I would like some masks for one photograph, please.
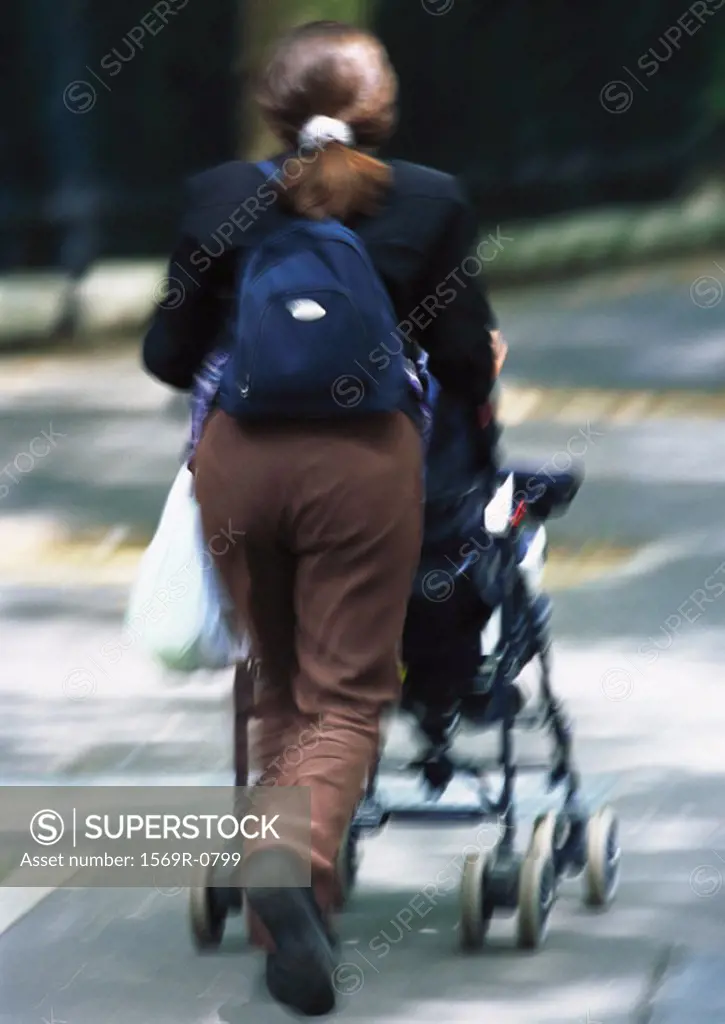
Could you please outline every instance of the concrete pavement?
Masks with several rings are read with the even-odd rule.
[[[613,554],[590,576],[558,574],[554,628],[556,683],[576,721],[578,753],[592,800],[613,799],[623,822],[623,876],[618,902],[605,916],[583,911],[577,883],[567,883],[553,914],[548,944],[533,957],[513,950],[513,920],[495,920],[487,952],[465,957],[457,951],[456,875],[469,832],[453,827],[431,834],[397,827],[366,843],[358,893],[341,922],[345,968],[339,973],[343,1020],[493,1022],[497,1024],[695,1024],[721,1020],[725,857],[722,666],[725,649],[725,535],[723,525],[725,419],[717,410],[725,379],[725,329],[720,312],[692,302],[690,268],[671,275],[624,276],[592,290],[521,294],[500,309],[511,350],[506,379],[520,389],[509,401],[506,449],[539,468],[582,456],[589,476],[569,516],[551,527],[552,543],[576,563],[590,545]],[[132,359],[119,355],[84,368],[41,361],[0,367],[0,432],[4,465],[48,433],[57,443],[13,484],[0,502],[1,558],[0,777],[6,782],[217,781],[230,771],[229,674],[192,680],[181,688],[152,668],[133,646],[116,665],[103,658],[104,644],[117,635],[126,589],[117,562],[153,525],[177,463],[185,432],[183,407],[136,373]],[[0,1023],[236,1024],[285,1020],[264,994],[258,961],[233,926],[219,956],[196,957],[187,938],[185,894],[110,889],[56,891],[0,936]],[[69,568],[63,587],[47,568],[39,576],[10,570],[7,547],[22,544],[40,568],[81,529],[94,536],[98,570],[89,568],[89,547],[82,548],[83,573]],[[451,883],[430,912],[406,926],[406,910],[443,870]],[[410,752],[410,738],[401,724],[391,736],[390,763]],[[542,794],[536,778],[523,786],[524,810],[529,821]],[[632,405],[633,393],[658,391],[661,403]],[[116,577],[102,578],[115,544]],[[551,398],[551,386],[572,388],[567,400]],[[480,749],[480,738],[463,737],[462,749]],[[541,749],[541,739],[528,736],[521,749]],[[582,386],[606,395],[576,399]],[[708,414],[698,395],[713,394]],[[675,392],[685,388],[691,397],[678,403]]]

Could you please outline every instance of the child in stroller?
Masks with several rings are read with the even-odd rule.
[[[478,847],[464,859],[461,883],[461,942],[466,949],[481,946],[494,910],[518,911],[518,943],[526,949],[541,945],[560,880],[565,874],[585,874],[585,900],[589,906],[606,906],[613,898],[618,884],[620,855],[616,817],[607,805],[590,814],[581,799],[579,775],[572,762],[572,728],[550,686],[548,625],[552,605],[539,588],[546,555],[545,520],[568,509],[582,482],[576,474],[503,470],[489,454],[497,449],[497,435],[485,438],[485,462],[479,457],[480,428],[452,397],[440,394],[434,380],[427,381],[433,416],[426,466],[426,507],[422,556],[405,622],[402,656],[406,671],[402,707],[415,718],[424,744],[423,754],[406,767],[421,777],[429,797],[409,800],[382,786],[377,765],[349,832],[341,860],[341,875],[349,888],[356,876],[358,840],[379,830],[389,821],[496,820],[500,830],[494,849]],[[547,728],[553,739],[553,758],[524,765],[514,759],[513,728],[522,722],[526,699],[517,677],[535,657],[540,665],[540,700],[533,724]],[[549,791],[563,787],[562,808],[537,816],[526,854],[516,852],[515,782],[518,771],[546,771]],[[452,752],[454,734],[462,720],[479,729],[500,727],[500,755],[492,764],[455,762]],[[466,805],[446,806],[443,796],[457,774],[473,778],[475,794]],[[481,775],[490,768],[500,769],[504,782],[497,798],[480,785]]]
[[[413,714],[426,746],[422,756],[410,768],[420,768],[426,781],[435,789],[443,790],[453,775],[453,765],[447,754],[448,742],[482,665],[481,635],[495,605],[500,554],[491,536],[485,532],[483,510],[492,497],[496,479],[495,464],[490,458],[497,448],[497,428],[492,415],[486,436],[482,438],[479,426],[454,398],[441,392],[436,381],[422,369],[432,419],[426,459],[426,501],[422,555],[408,609],[401,650],[406,673],[402,709]]]
[[[495,646],[484,642],[486,626],[489,639],[501,622],[490,622],[495,610],[501,607],[506,586],[505,561],[508,546],[504,538],[487,532],[484,511],[505,475],[498,466],[498,429],[493,416],[483,438],[479,427],[454,398],[441,392],[434,378],[424,376],[433,422],[426,460],[426,506],[422,557],[409,605],[402,645],[406,676],[402,707],[414,715],[426,747],[421,758],[413,764],[433,789],[444,790],[455,768],[448,754],[451,736],[461,717],[483,727],[502,721],[507,701],[514,719],[527,703],[526,694],[516,678],[509,679],[509,687],[492,686],[491,661]],[[564,507],[573,499],[580,482],[570,473],[555,478],[517,472],[514,498],[519,520],[527,511],[542,520],[555,506]],[[514,546],[517,563],[527,569],[543,568],[545,557],[545,530],[520,528],[517,520]],[[546,654],[537,626],[543,629],[551,611],[548,599],[540,595],[530,610],[534,623],[518,659],[519,670],[537,654]],[[517,598],[522,605],[536,595],[525,593],[525,581],[519,581]],[[542,509],[542,494],[547,493],[549,509]]]

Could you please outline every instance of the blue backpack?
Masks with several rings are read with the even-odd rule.
[[[331,418],[354,414],[392,411],[403,407],[411,389],[411,377],[393,305],[359,236],[335,220],[315,221],[297,217],[288,219],[284,228],[271,234],[250,252],[238,288],[238,306],[230,357],[222,379],[218,400],[222,409],[236,418]],[[278,170],[272,162],[256,165],[270,177]]]

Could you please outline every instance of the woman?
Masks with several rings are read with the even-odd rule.
[[[266,981],[273,997],[306,1015],[324,1014],[335,1006],[333,944],[329,928],[338,848],[377,752],[381,713],[399,697],[398,649],[421,543],[423,494],[420,423],[412,396],[404,410],[325,421],[239,422],[217,408],[207,420],[193,463],[205,534],[210,538],[232,525],[236,539],[216,561],[241,619],[251,630],[264,681],[254,708],[260,723],[253,754],[267,784],[310,787],[312,823],[312,889],[277,886],[278,871],[296,872],[296,850],[245,853],[248,901],[271,938]],[[277,186],[271,196],[260,169],[240,161],[226,164],[192,178],[182,236],[170,264],[170,299],[159,308],[144,344],[144,362],[151,374],[177,388],[188,389],[205,358],[223,339],[240,266],[256,244],[290,215],[338,219],[358,233],[390,295],[406,337],[428,351],[431,370],[444,388],[459,396],[473,414],[488,403],[495,374],[491,312],[481,290],[459,272],[477,236],[476,218],[452,177],[400,161],[386,166],[372,154],[394,131],[398,83],[381,43],[366,31],[333,22],[318,22],[296,29],[281,41],[268,64],[258,95],[263,115],[282,143]],[[303,162],[287,155],[308,138],[319,117],[334,119],[315,137],[320,151]]]

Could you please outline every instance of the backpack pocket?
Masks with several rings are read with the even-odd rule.
[[[239,398],[250,415],[267,413],[296,415],[337,416],[342,408],[350,408],[359,402],[346,386],[346,381],[359,378],[361,357],[366,360],[373,346],[363,317],[349,292],[340,288],[297,290],[271,296],[262,311],[257,332],[248,346],[248,365],[237,370]]]

